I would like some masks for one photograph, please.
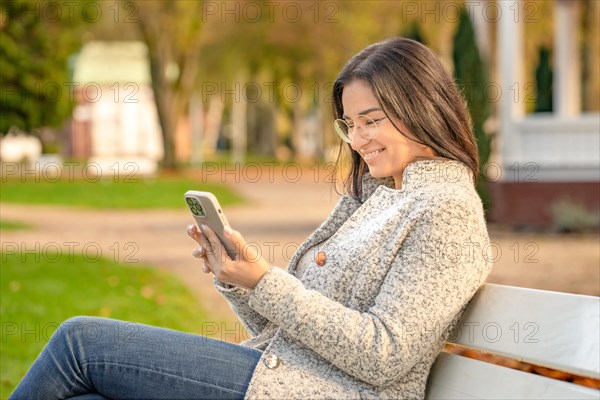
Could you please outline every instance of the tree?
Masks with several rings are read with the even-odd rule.
[[[403,36],[407,38],[412,39],[426,45],[426,44],[417,19],[414,19],[411,24],[409,28]]]
[[[550,53],[548,49],[542,46],[539,51],[539,62],[536,71],[536,97],[535,112],[552,112],[553,108],[553,74],[550,62]]]
[[[480,165],[478,184],[477,190],[483,201],[485,207],[488,211],[491,198],[487,189],[486,178],[482,170],[489,159],[491,151],[491,137],[484,131],[484,125],[490,114],[490,106],[489,101],[486,97],[486,89],[488,84],[487,67],[482,60],[476,42],[474,28],[466,10],[462,8],[460,16],[458,28],[453,40],[453,57],[455,80],[462,90],[468,104],[468,109],[472,119],[474,133],[477,142]]]
[[[164,152],[163,167],[175,167],[175,135],[178,122],[184,114],[194,86],[200,54],[201,26],[201,10],[202,2],[192,1],[171,1],[152,0],[148,1],[136,1],[137,23],[142,37],[148,48],[153,91],[163,138]]]
[[[287,0],[274,3],[266,1],[252,2],[253,7],[260,7],[262,13],[260,18],[247,18],[241,11],[239,21],[231,24],[232,16],[217,18],[213,15],[208,16],[204,29],[211,34],[203,43],[199,75],[203,83],[211,84],[218,82],[226,88],[224,93],[216,94],[227,103],[226,110],[241,109],[241,103],[246,100],[248,124],[247,150],[267,154],[274,154],[277,142],[285,139],[294,155],[301,156],[305,139],[305,118],[315,112],[315,97],[326,97],[322,92],[328,88],[324,82],[324,71],[327,62],[339,52],[330,50],[335,40],[343,41],[335,29],[337,20],[330,23],[322,23],[333,9],[331,1],[325,5],[312,2],[294,2]],[[277,138],[275,115],[284,115],[289,122]],[[242,123],[232,123],[232,135],[239,139],[242,135],[235,135]],[[297,13],[298,19],[292,14],[284,13],[288,6]],[[233,119],[243,113],[230,112]],[[242,94],[230,94],[239,87]]]
[[[60,126],[69,115],[72,109],[74,88],[69,79],[68,58],[81,44],[79,31],[90,20],[82,10],[87,9],[79,3],[79,8],[74,8],[74,2],[18,1],[4,1],[0,3],[0,108],[2,109],[0,121],[0,133],[6,134],[12,125],[24,131],[31,131],[37,128]],[[85,5],[94,3],[86,1]]]

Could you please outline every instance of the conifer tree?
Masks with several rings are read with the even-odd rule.
[[[489,158],[491,151],[491,137],[484,130],[484,124],[490,114],[490,103],[487,97],[487,88],[488,82],[487,67],[481,57],[477,46],[474,27],[466,10],[462,8],[457,31],[453,41],[453,58],[455,79],[468,103],[468,109],[472,119],[474,132],[477,142],[480,165],[480,170],[477,190],[483,201],[485,209],[489,210],[491,201],[487,186],[486,178],[482,171]]]
[[[425,45],[426,45],[425,41],[423,36],[417,19],[414,19],[410,25],[408,30],[403,36],[410,39],[417,41]]]
[[[535,112],[552,112],[553,108],[552,84],[553,80],[553,74],[550,62],[550,53],[548,49],[542,46],[539,51],[539,60],[535,75],[536,77],[536,99]]]

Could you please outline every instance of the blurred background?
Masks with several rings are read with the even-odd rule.
[[[283,268],[297,246],[322,222],[337,201],[338,176],[332,172],[340,145],[332,125],[331,85],[347,60],[367,45],[397,35],[421,41],[439,55],[462,89],[471,113],[481,161],[479,193],[483,201],[496,257],[489,282],[593,295],[600,295],[600,2],[595,0],[479,1],[76,1],[3,1],[0,5],[0,195],[2,351],[2,399],[8,395],[58,324],[72,315],[97,315],[169,327],[238,342],[246,333],[189,255],[194,244],[185,237],[185,226],[192,221],[182,199],[186,189],[210,190],[220,199],[230,222],[273,263]]]

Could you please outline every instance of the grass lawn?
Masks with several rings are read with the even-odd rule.
[[[3,179],[0,194],[0,202],[76,206],[99,209],[119,208],[124,209],[175,208],[185,209],[184,193],[189,190],[211,191],[219,200],[222,205],[238,203],[243,200],[226,186],[218,183],[202,183],[188,178],[170,177],[160,177],[156,179],[147,179],[139,178],[131,181],[123,180],[102,179],[95,182],[87,180],[64,179],[53,182],[32,177],[26,180],[14,179]]]
[[[103,259],[92,263],[79,256],[44,254],[29,254],[1,254],[0,305],[1,324],[2,328],[0,359],[1,381],[0,398],[7,398],[60,323],[73,316],[79,315],[100,316],[159,326],[194,333],[203,333],[203,323],[211,320],[194,297],[178,280],[169,274],[147,266],[129,267]]]
[[[29,229],[30,227],[29,225],[18,222],[11,221],[0,219],[0,231],[12,231]]]

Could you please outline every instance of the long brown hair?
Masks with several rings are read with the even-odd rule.
[[[461,161],[472,170],[474,181],[476,185],[479,168],[479,161],[476,140],[473,133],[471,120],[464,99],[461,95],[451,75],[433,52],[418,42],[405,38],[392,38],[369,46],[353,57],[342,70],[333,86],[333,105],[335,118],[343,118],[342,93],[345,85],[356,79],[364,80],[370,85],[376,98],[386,115],[400,120],[413,135],[411,140],[431,148],[441,157]],[[361,180],[364,174],[368,169],[361,156],[350,148],[352,162],[350,170],[344,179],[344,192],[360,198],[362,194]],[[341,154],[347,144],[341,142],[336,165],[336,172],[340,167]]]

